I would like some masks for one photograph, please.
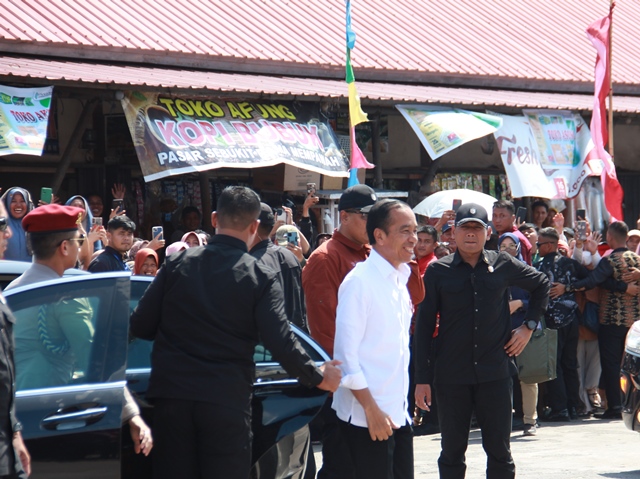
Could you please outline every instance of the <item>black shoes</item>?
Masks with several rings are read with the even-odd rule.
[[[540,418],[542,421],[553,422],[570,422],[571,418],[567,409],[563,409],[555,412],[551,410],[545,416]]]
[[[617,408],[613,409],[608,409],[601,414],[596,414],[593,416],[599,419],[605,419],[618,420],[622,419],[622,418],[621,414],[622,410],[621,408]]]

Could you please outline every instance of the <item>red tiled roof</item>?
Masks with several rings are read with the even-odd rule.
[[[158,90],[199,94],[234,93],[250,96],[287,96],[302,99],[345,99],[347,95],[346,82],[339,80],[300,78],[209,72],[179,69],[108,65],[88,63],[19,58],[0,56],[0,82],[22,81],[60,85],[70,85],[116,89]],[[434,103],[480,109],[493,107],[570,109],[577,111],[590,111],[593,106],[593,95],[586,94],[553,93],[429,86],[373,82],[358,82],[359,92],[365,106],[372,103],[391,106],[400,103]],[[614,99],[614,110],[623,113],[640,113],[640,97],[616,95]]]
[[[175,64],[183,67],[337,78],[341,75],[345,57],[344,4],[343,0],[220,0],[212,1],[180,0],[4,0],[0,5],[0,47],[4,52],[157,64]],[[586,37],[585,30],[589,23],[607,14],[609,1],[601,0],[352,0],[353,25],[358,36],[353,56],[357,79],[403,81],[462,83],[472,76],[485,78],[483,86],[497,86],[500,80],[567,82],[576,83],[583,92],[593,80],[595,51]],[[634,93],[640,82],[640,1],[619,1],[614,14],[613,80]]]

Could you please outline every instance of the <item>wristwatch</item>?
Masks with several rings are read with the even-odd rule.
[[[532,331],[533,331],[537,328],[538,322],[534,320],[530,319],[529,320],[525,320],[523,323],[526,327]]]

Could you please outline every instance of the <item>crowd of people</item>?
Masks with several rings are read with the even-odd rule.
[[[0,257],[33,263],[10,287],[61,277],[66,268],[75,267],[93,272],[124,271],[156,277],[131,317],[131,333],[136,337],[155,340],[149,394],[156,408],[153,434],[141,418],[132,396],[127,393],[123,422],[129,422],[137,451],[147,454],[153,449],[155,477],[208,477],[209,471],[226,471],[224,477],[248,477],[250,450],[250,407],[253,348],[260,337],[281,364],[303,384],[333,392],[312,425],[322,443],[323,463],[317,478],[413,478],[413,436],[441,432],[442,450],[438,464],[441,478],[463,478],[469,429],[473,423],[482,429],[488,477],[515,477],[509,442],[512,429],[533,437],[542,421],[569,421],[592,416],[619,420],[622,409],[618,378],[626,331],[638,317],[640,288],[640,231],[618,221],[609,225],[604,239],[584,218],[567,228],[564,216],[541,200],[531,204],[528,223],[517,221],[513,202],[496,200],[490,215],[482,206],[467,203],[436,218],[417,217],[406,203],[396,200],[379,200],[373,189],[361,184],[344,191],[338,203],[340,222],[335,232],[318,234],[312,206],[319,201],[310,191],[301,207],[264,204],[248,187],[225,188],[211,217],[214,236],[203,231],[203,214],[195,207],[183,207],[179,225],[166,242],[161,229],[147,238],[135,237],[139,230],[121,207],[113,208],[102,226],[103,200],[95,194],[36,206],[27,189],[10,187],[0,200]],[[535,330],[544,327],[558,331],[556,379],[539,384],[522,383],[515,364]],[[288,321],[308,331],[332,359],[319,369],[313,364],[287,328]],[[223,425],[238,431],[233,440],[210,433]],[[20,439],[12,444],[28,470],[28,454]],[[125,187],[114,185],[114,197],[125,197]],[[224,393],[202,394],[223,383]],[[307,477],[315,476],[311,453]],[[184,461],[174,461],[177,450]]]

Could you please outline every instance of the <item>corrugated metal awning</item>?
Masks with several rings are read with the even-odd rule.
[[[46,83],[56,86],[70,86],[130,90],[163,90],[176,94],[257,96],[273,98],[280,96],[302,100],[334,99],[338,101],[347,99],[347,87],[345,82],[334,80],[210,72],[193,70],[100,64],[84,62],[58,61],[0,56],[0,82]],[[473,109],[510,108],[514,109],[533,108],[565,109],[576,111],[592,111],[594,96],[585,94],[555,93],[433,86],[410,84],[370,82],[358,82],[358,89],[364,105],[392,106],[398,103],[427,103],[467,107]],[[614,96],[614,111],[621,113],[640,113],[640,97],[628,96]]]

